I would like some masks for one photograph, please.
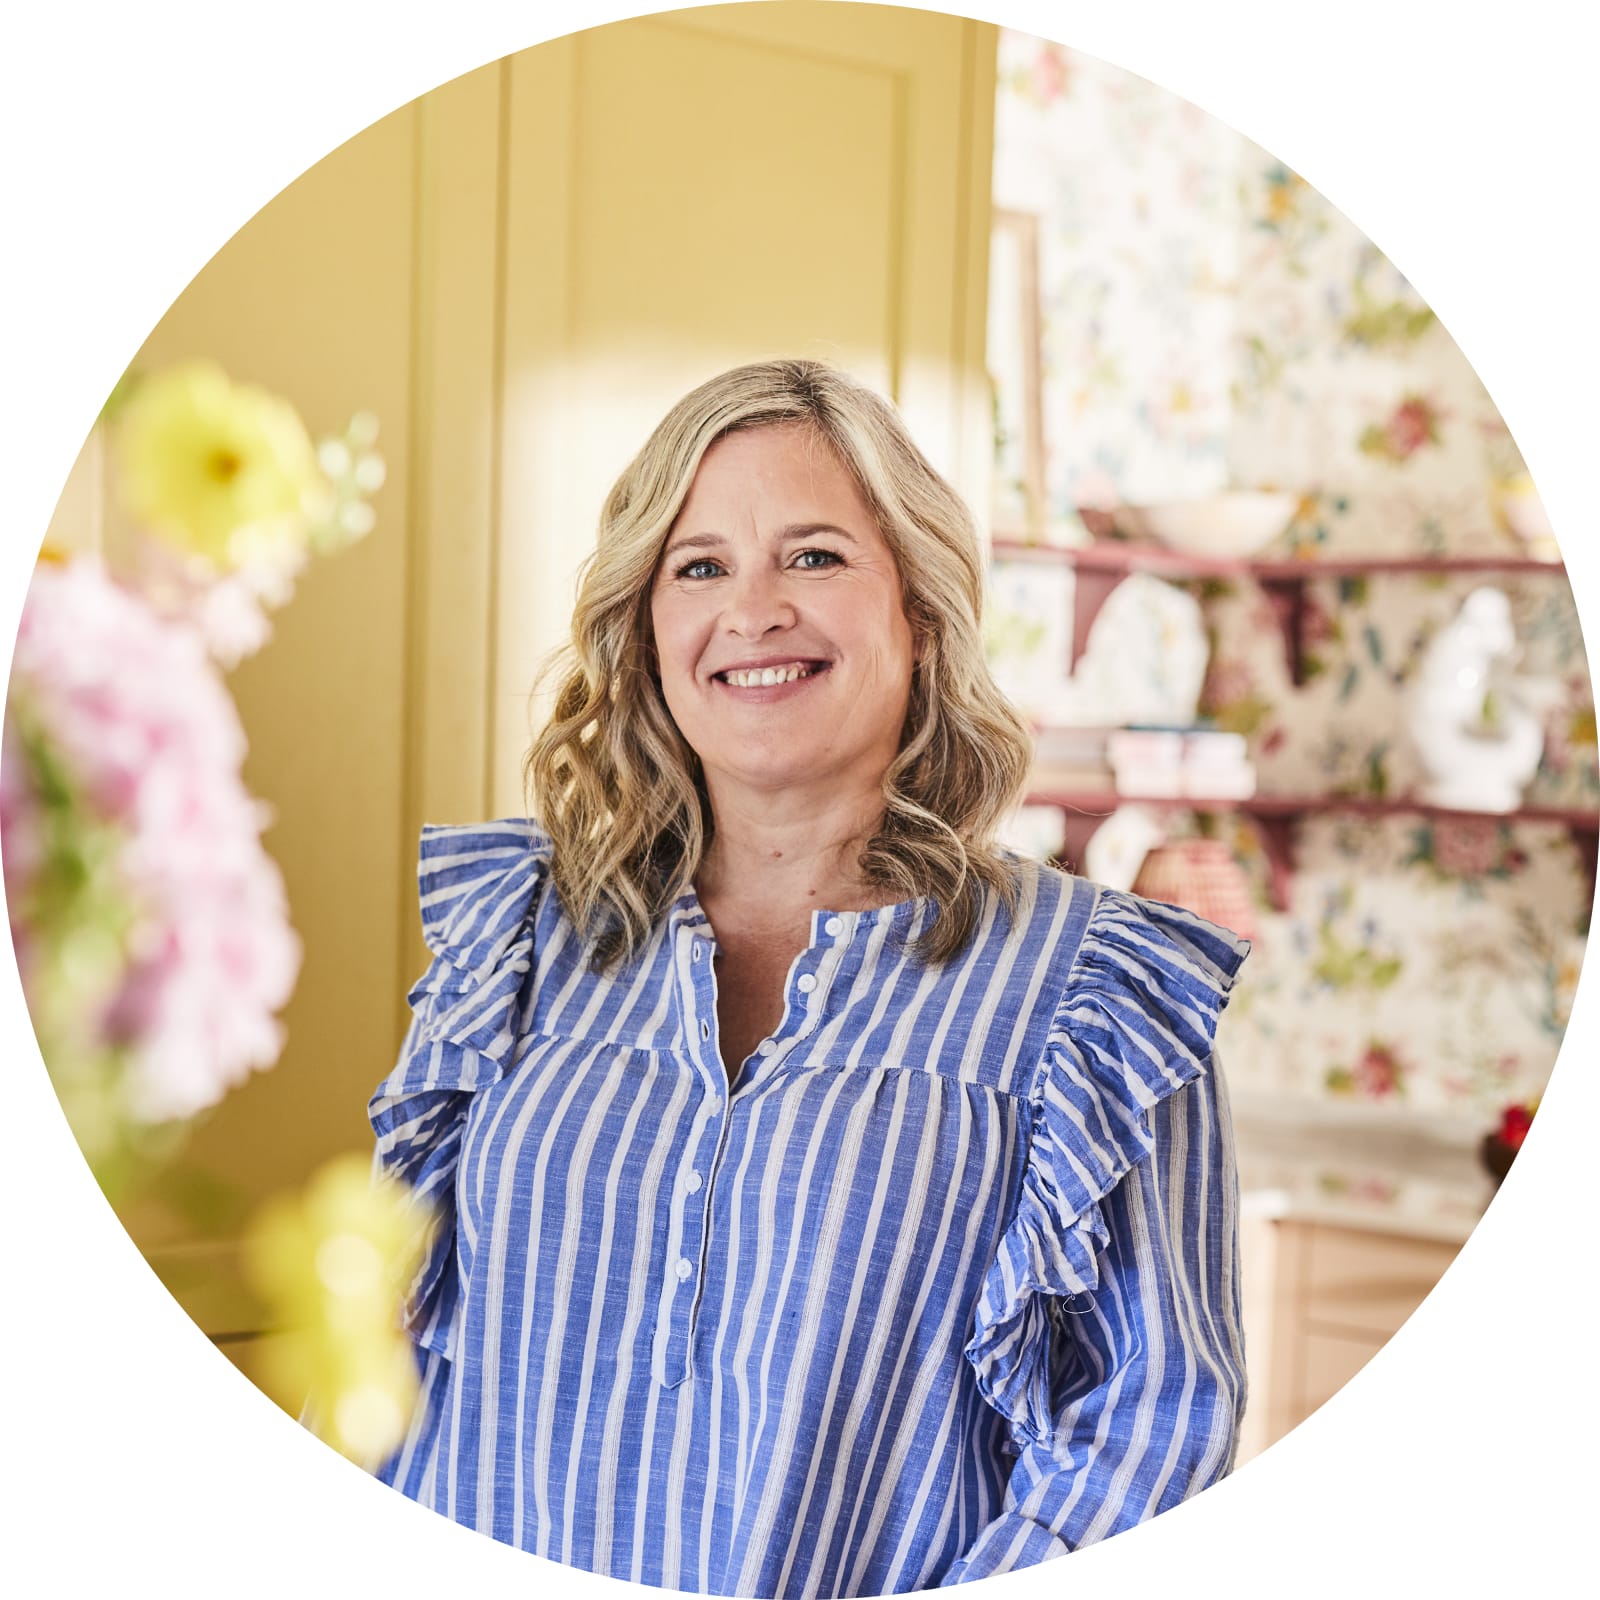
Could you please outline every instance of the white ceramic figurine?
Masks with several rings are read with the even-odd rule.
[[[1513,676],[1508,669],[1520,656],[1507,595],[1489,585],[1468,593],[1457,616],[1431,640],[1410,699],[1410,732],[1428,777],[1420,797],[1432,805],[1502,814],[1519,808],[1523,790],[1538,768],[1544,742],[1544,714],[1562,690],[1552,678]]]

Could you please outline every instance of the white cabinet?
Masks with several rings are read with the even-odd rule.
[[[1459,1250],[1459,1241],[1246,1212],[1241,1231],[1246,1345],[1250,1395],[1238,1457],[1240,1464],[1283,1436],[1346,1384],[1399,1328],[1432,1289]]]

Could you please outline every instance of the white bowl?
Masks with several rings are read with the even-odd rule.
[[[1555,561],[1560,560],[1560,552],[1546,510],[1530,479],[1524,479],[1501,487],[1497,497],[1497,504],[1502,518],[1511,531],[1528,547],[1531,555],[1540,559]]]
[[[1199,500],[1119,507],[1114,514],[1117,526],[1130,537],[1155,539],[1186,554],[1223,559],[1241,559],[1263,548],[1287,528],[1296,512],[1299,497],[1289,493],[1234,491]]]

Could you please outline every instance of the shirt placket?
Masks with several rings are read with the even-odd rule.
[[[786,1065],[795,1049],[815,1032],[823,1019],[832,987],[860,917],[854,914],[826,914],[814,913],[811,943],[792,966],[785,988],[783,1013],[777,1028],[756,1046],[758,1062],[740,1088],[765,1081]]]
[[[726,1149],[732,1093],[719,1049],[712,938],[704,923],[680,928],[675,935],[674,962],[685,1015],[688,1052],[700,1085],[701,1100],[674,1184],[672,1219],[653,1358],[655,1380],[669,1388],[682,1383],[691,1370],[697,1316],[704,1297],[704,1281],[711,1244],[707,1226],[713,1194]],[[741,1091],[766,1079],[783,1066],[791,1050],[815,1030],[823,1015],[828,993],[854,926],[855,917],[815,913],[810,944],[792,966],[786,982],[783,1013],[778,1029],[757,1045],[758,1064],[740,1084]]]
[[[671,1192],[669,1233],[652,1360],[654,1380],[666,1387],[675,1387],[688,1376],[695,1307],[701,1291],[706,1258],[706,1221],[712,1181],[726,1136],[729,1100],[727,1079],[717,1055],[713,947],[709,928],[701,922],[680,926],[674,933],[673,963],[683,1010],[686,1052],[698,1086],[699,1104],[690,1120],[690,1133],[680,1152]]]

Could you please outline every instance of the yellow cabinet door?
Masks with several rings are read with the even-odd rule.
[[[274,614],[274,637],[228,676],[249,743],[244,780],[272,814],[263,842],[282,870],[304,957],[284,1019],[288,1040],[278,1064],[229,1093],[190,1141],[188,1156],[233,1185],[245,1207],[274,1191],[297,1186],[322,1160],[371,1140],[364,1116],[365,1097],[393,1060],[403,947],[411,960],[399,862],[415,848],[405,835],[408,624],[413,437],[417,105],[411,105],[375,124],[325,158],[262,209],[204,266],[148,337],[135,362],[144,371],[198,356],[215,359],[233,376],[289,398],[315,434],[335,433],[360,408],[378,415],[389,478],[375,500],[377,528],[361,543],[304,569],[291,603]],[[146,1205],[125,1220],[187,1305],[210,1301],[205,1254],[195,1250],[188,1222]],[[104,541],[113,551],[129,536],[112,503],[106,505]],[[57,518],[79,516],[68,503]]]
[[[703,8],[601,27],[520,55],[508,64],[502,530],[497,585],[493,800],[500,810],[520,806],[520,762],[530,729],[529,687],[542,656],[565,635],[575,583],[606,489],[671,403],[698,382],[737,362],[789,354],[835,361],[895,397],[924,450],[979,505],[986,504],[989,430],[983,373],[995,39],[992,27],[929,12],[852,4],[784,3]]]
[[[590,547],[603,490],[669,404],[695,383],[735,361],[795,352],[837,361],[896,397],[928,454],[981,506],[989,451],[983,348],[995,34],[989,26],[912,9],[780,2],[716,7],[630,21],[534,47],[441,87],[351,139],[267,206],[208,262],[152,334],[139,359],[147,367],[201,354],[292,399],[315,431],[334,430],[358,407],[378,413],[389,470],[376,531],[359,546],[309,568],[267,647],[230,678],[251,743],[246,778],[276,816],[265,842],[282,867],[305,956],[280,1064],[229,1095],[193,1141],[190,1153],[252,1200],[297,1185],[336,1151],[370,1147],[365,1098],[391,1066],[406,1018],[403,994],[426,960],[416,916],[415,849],[419,824],[520,812],[534,668],[566,632],[577,565]],[[214,1304],[228,1240],[211,1249],[153,1211],[126,1219],[189,1305]],[[56,534],[69,546],[102,541],[100,453],[89,447],[63,500]]]

